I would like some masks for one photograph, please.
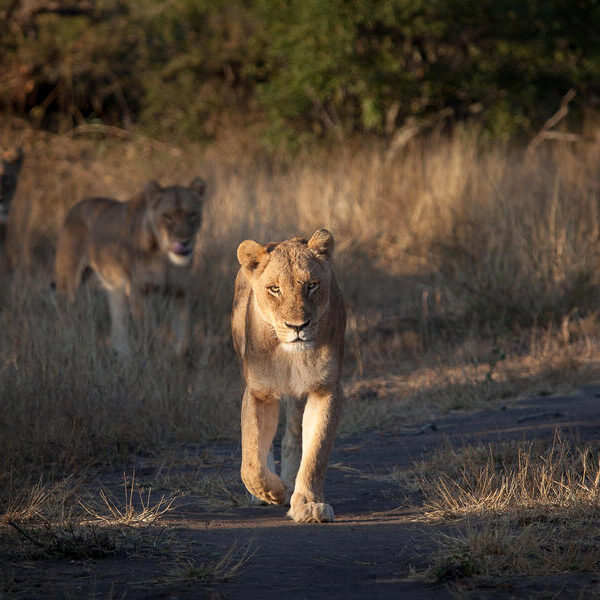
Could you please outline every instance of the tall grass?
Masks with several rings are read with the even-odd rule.
[[[378,145],[349,146],[294,160],[266,158],[236,137],[227,136],[209,148],[175,148],[131,134],[130,139],[59,137],[6,125],[0,132],[0,144],[24,143],[27,158],[10,220],[11,233],[6,250],[17,270],[0,275],[0,394],[4,402],[0,418],[0,469],[5,473],[21,464],[61,468],[123,460],[133,450],[169,443],[237,435],[240,385],[236,360],[229,339],[229,314],[238,243],[248,237],[264,242],[298,234],[309,236],[317,227],[328,226],[336,237],[336,270],[348,305],[349,321],[344,381],[350,398],[344,428],[371,426],[401,412],[404,420],[455,408],[470,408],[522,389],[552,375],[558,383],[589,377],[589,367],[598,363],[597,324],[598,205],[600,198],[600,138],[593,129],[580,144],[549,146],[526,158],[521,151],[481,146],[477,130],[459,128],[452,136],[438,133],[413,141],[391,161]],[[128,364],[116,360],[107,346],[108,315],[103,295],[92,286],[82,291],[72,312],[57,312],[48,295],[53,244],[67,208],[85,195],[108,195],[126,199],[153,177],[164,183],[189,183],[197,174],[209,179],[210,192],[194,278],[194,342],[190,365],[178,361],[153,327],[139,333],[135,354]]]
[[[73,309],[67,313],[56,310],[50,298],[50,274],[43,273],[21,285],[13,280],[6,308],[0,314],[4,336],[1,382],[4,408],[0,423],[0,432],[3,438],[2,455],[5,460],[24,459],[28,462],[71,466],[75,463],[96,463],[122,459],[130,451],[162,441],[202,441],[212,436],[231,435],[236,428],[225,407],[236,406],[237,389],[229,383],[237,378],[237,365],[230,350],[226,328],[215,330],[209,320],[196,325],[196,336],[200,343],[192,356],[194,369],[190,369],[174,355],[173,344],[162,344],[161,332],[143,330],[138,334],[135,354],[129,362],[119,361],[108,346],[108,316],[103,294],[98,290],[83,291]]]

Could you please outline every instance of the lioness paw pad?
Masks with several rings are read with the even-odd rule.
[[[302,523],[320,523],[333,522],[335,518],[333,509],[330,505],[323,503],[308,502],[291,508],[288,514],[295,522]]]

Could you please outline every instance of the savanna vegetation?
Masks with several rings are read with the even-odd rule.
[[[144,0],[139,2],[71,0],[6,0],[0,10],[0,108],[22,116],[33,124],[62,130],[93,121],[128,127],[135,125],[164,138],[214,138],[225,124],[256,125],[270,146],[284,142],[297,148],[310,139],[328,136],[343,140],[355,132],[391,137],[407,119],[476,119],[495,140],[533,136],[570,88],[577,89],[574,115],[579,121],[587,109],[597,107],[600,81],[597,32],[600,9],[596,1],[567,2],[563,0],[544,2],[437,0],[433,2],[388,1],[384,2],[296,1]]]
[[[0,527],[10,528],[30,553],[65,557],[71,551],[113,554],[126,518],[157,520],[172,500],[127,496],[123,506],[106,497],[78,496],[77,483],[107,467],[121,468],[138,452],[160,453],[178,445],[238,436],[240,381],[228,330],[237,245],[246,237],[265,242],[329,227],[336,239],[335,268],[349,309],[343,385],[348,398],[341,434],[368,430],[395,431],[419,426],[449,412],[508,404],[526,393],[561,389],[597,379],[599,362],[600,130],[596,116],[600,76],[596,26],[600,16],[598,2],[379,2],[223,2],[78,0],[59,2],[13,0],[0,5],[0,147],[23,146],[25,161],[9,220],[0,289]],[[423,514],[430,520],[466,518],[474,526],[463,536],[450,537],[430,575],[439,579],[486,574],[570,570],[596,533],[585,514],[598,504],[597,450],[560,438],[553,445],[447,450],[436,464],[422,465]],[[130,361],[118,361],[107,345],[107,306],[92,280],[69,313],[57,309],[49,292],[54,244],[66,210],[83,196],[104,195],[127,199],[153,177],[164,183],[187,183],[197,175],[207,178],[210,192],[194,275],[194,343],[188,363],[173,356],[161,315],[171,307],[157,304],[154,317],[134,328],[136,351]],[[211,490],[205,495],[243,502],[230,483],[203,477],[201,463],[192,481],[171,486]],[[552,545],[551,557],[533,552],[554,535],[574,537],[573,526],[588,531],[579,545]],[[126,547],[153,547],[152,536],[136,535]],[[237,569],[242,558],[230,557],[216,569]],[[515,539],[528,557],[525,563],[513,554]],[[590,553],[586,568],[598,572],[597,553]],[[76,520],[65,517],[65,504],[78,507]],[[199,566],[185,561],[177,568],[197,574]]]

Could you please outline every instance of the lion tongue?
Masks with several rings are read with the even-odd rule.
[[[181,255],[185,255],[189,254],[190,250],[186,243],[176,242],[173,245],[173,252],[176,254]]]

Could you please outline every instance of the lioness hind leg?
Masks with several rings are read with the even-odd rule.
[[[55,265],[55,275],[57,291],[61,294],[67,296],[70,302],[74,302],[76,292],[81,282],[83,273],[88,264],[88,259],[86,249],[86,239],[87,233],[80,223],[71,223],[67,221],[59,238],[56,254]]]
[[[185,356],[189,352],[191,337],[191,310],[189,298],[185,296],[176,299],[176,314],[174,320],[174,330],[176,342],[175,348],[176,352],[179,356]]]
[[[283,504],[285,500],[285,488],[283,482],[275,473],[268,468],[267,462],[273,439],[277,428],[279,407],[279,399],[268,397],[262,399],[246,388],[242,403],[242,456],[241,477],[248,491],[257,498],[270,504]]]
[[[304,410],[306,403],[306,398],[287,397],[285,401],[286,403],[286,427],[282,442],[282,455],[281,476],[286,487],[286,503],[288,504],[293,491],[302,456],[302,421]]]
[[[330,453],[333,445],[341,408],[342,394],[340,389],[334,392],[325,394],[311,393],[308,398],[304,413],[302,425],[302,444],[303,448],[300,466],[296,479],[294,492],[291,498],[288,515],[296,522],[330,522],[334,520],[334,512],[331,506],[323,502],[323,487],[326,469]]]
[[[119,356],[127,357],[131,354],[128,340],[127,319],[129,310],[127,297],[123,292],[114,290],[107,290],[111,323],[111,344],[113,348]]]

